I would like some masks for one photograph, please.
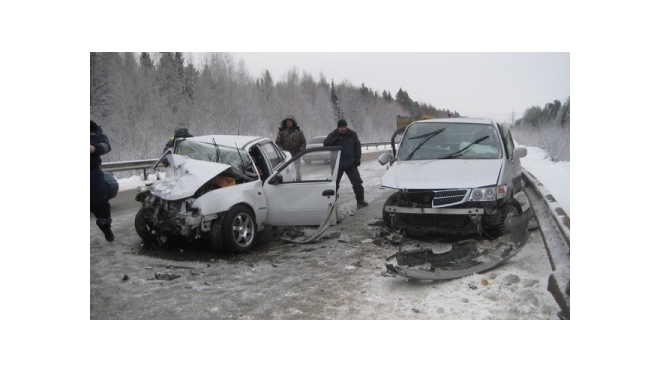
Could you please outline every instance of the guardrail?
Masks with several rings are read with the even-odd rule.
[[[111,172],[143,170],[143,179],[147,179],[147,169],[151,169],[158,159],[148,159],[146,160],[135,160],[131,161],[111,162],[103,163],[101,166],[102,169]],[[367,149],[371,147],[385,146],[390,145],[390,142],[369,142],[360,144]],[[162,163],[158,167],[164,167]]]

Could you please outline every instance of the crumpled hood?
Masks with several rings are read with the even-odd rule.
[[[163,179],[155,181],[149,188],[152,194],[165,200],[179,200],[191,196],[205,183],[217,175],[230,168],[231,165],[217,163],[190,159],[180,155],[170,154],[166,157],[171,165],[166,168],[165,176]]]
[[[398,161],[394,163],[381,178],[381,186],[396,189],[440,189],[463,188],[472,188],[493,185],[497,184],[502,164],[502,159],[485,159],[477,160],[455,159],[442,160]]]

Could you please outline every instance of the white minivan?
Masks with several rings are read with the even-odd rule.
[[[500,124],[488,119],[458,118],[448,118],[417,121],[396,130],[392,138],[392,152],[381,155],[378,162],[389,167],[381,179],[381,188],[396,190],[385,202],[382,213],[385,224],[390,227],[407,231],[412,235],[419,235],[431,232],[452,235],[484,235],[494,238],[510,232],[505,222],[508,215],[522,213],[521,205],[513,196],[522,189],[522,176],[520,158],[526,156],[527,150],[523,147],[516,147],[507,124]]]

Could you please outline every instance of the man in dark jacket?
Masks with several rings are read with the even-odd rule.
[[[364,201],[364,188],[362,185],[363,182],[358,169],[361,163],[361,144],[355,131],[348,129],[346,120],[340,119],[337,123],[337,129],[330,133],[324,141],[324,146],[338,146],[342,147],[339,165],[337,182],[336,187],[338,192],[341,179],[344,173],[346,173],[352,185],[357,202],[358,208],[368,206],[368,203]]]
[[[111,242],[115,239],[111,227],[111,214],[109,200],[109,190],[105,180],[103,172],[100,167],[102,160],[100,156],[108,153],[111,149],[110,143],[108,138],[94,121],[90,120],[90,210],[95,216],[97,225],[104,234],[106,240]]]
[[[184,127],[180,127],[176,129],[175,128],[175,132],[174,136],[169,139],[165,146],[163,153],[164,154],[168,149],[173,148],[175,140],[179,138],[183,138],[194,137],[188,131],[188,129]],[[169,161],[168,163],[167,159],[163,159],[163,161],[162,161],[165,166],[169,166]]]
[[[305,150],[306,148],[306,140],[304,134],[300,129],[293,115],[290,115],[281,121],[278,133],[276,139],[276,144],[282,149],[291,153],[292,157]],[[301,162],[299,158],[294,163],[296,171],[296,181],[301,181],[301,175],[300,170]]]
[[[173,137],[172,136],[166,144],[163,153],[168,149],[173,147],[176,139],[181,138],[194,137],[188,131],[188,129],[184,127],[180,127],[176,129],[175,128],[175,133]]]

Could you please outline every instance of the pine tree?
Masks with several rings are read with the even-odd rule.
[[[336,90],[334,82],[334,80],[331,80],[331,98],[334,110],[335,118],[336,122],[337,121],[344,118],[344,115],[340,107],[340,104],[338,96]]]

